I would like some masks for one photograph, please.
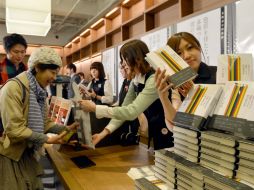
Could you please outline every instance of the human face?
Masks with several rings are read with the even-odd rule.
[[[126,79],[127,77],[127,73],[125,69],[125,65],[127,64],[121,63],[120,66],[120,72],[123,78]]]
[[[94,68],[90,70],[92,77],[92,78],[97,79],[99,79],[99,71],[96,69]]]
[[[11,48],[9,52],[7,52],[7,57],[13,64],[17,65],[22,62],[24,58],[26,53],[26,49],[25,46],[24,46],[20,44],[17,44],[15,45]]]
[[[200,67],[201,59],[201,53],[200,49],[195,48],[192,44],[183,39],[182,38],[179,45],[179,49],[177,53],[188,63],[190,67],[196,71],[198,71],[199,65]]]
[[[56,80],[57,73],[59,72],[59,69],[51,70],[52,69],[40,70],[36,68],[36,79],[40,85],[41,87],[46,88],[46,86],[50,85],[54,80]]]

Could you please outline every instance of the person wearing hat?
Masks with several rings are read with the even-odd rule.
[[[27,43],[23,36],[18,34],[10,34],[12,35],[5,36],[3,39],[3,44],[6,54],[6,56],[0,64],[0,85],[3,85],[7,80],[16,76],[26,70],[27,70],[27,66],[23,63],[24,58],[25,58],[27,46]]]
[[[47,119],[46,109],[46,92],[45,88],[55,80],[60,67],[63,65],[60,57],[52,48],[43,47],[35,50],[31,55],[28,61],[28,71],[25,71],[17,76],[18,80],[10,80],[3,86],[0,92],[0,112],[4,130],[3,135],[0,140],[0,185],[2,189],[22,190],[33,189],[43,189],[42,183],[40,178],[43,173],[43,170],[39,163],[39,158],[43,153],[43,143],[54,144],[59,144],[63,143],[63,138],[67,133],[68,131],[76,129],[78,125],[77,123],[67,126],[60,126]],[[49,137],[45,134],[47,132],[59,134],[58,135]],[[23,103],[22,99],[25,93],[25,99]]]

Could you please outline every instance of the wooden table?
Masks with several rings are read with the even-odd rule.
[[[60,152],[56,150],[51,146],[46,148],[49,156],[56,171],[61,181],[66,189],[77,190],[130,190],[134,189],[134,182],[126,174],[131,167],[136,167],[148,165],[153,163],[154,158],[151,152],[147,151],[147,149],[141,146],[129,146],[125,147],[119,146],[114,146],[98,148],[94,150],[88,150],[75,152],[71,147],[63,147]],[[96,163],[96,165],[88,168],[80,169],[69,159],[72,157],[78,156],[83,154]]]

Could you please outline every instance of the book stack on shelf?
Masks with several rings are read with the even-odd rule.
[[[238,166],[237,146],[238,144],[235,137],[231,135],[221,133],[213,131],[202,131],[201,134],[201,151],[200,164],[205,167],[209,168],[216,172],[222,174],[220,175],[226,176],[231,178],[235,176],[236,170]]]
[[[251,187],[242,183],[241,183],[229,178],[216,173],[212,173],[204,176],[204,185],[205,183],[204,189],[209,190],[253,190],[253,187]]]
[[[159,48],[158,50],[146,54],[146,58],[145,58],[150,65],[155,69],[159,68],[162,70],[166,69],[166,75],[170,76],[169,77],[170,82],[172,83],[175,88],[179,86],[187,81],[194,79],[197,75],[197,74],[173,49],[168,46],[164,46],[166,47]]]
[[[205,174],[213,173],[212,172],[212,171],[197,164],[184,159],[178,159],[176,163],[176,171],[177,189],[182,190],[203,190],[204,185],[204,181],[203,179]]]
[[[200,141],[199,136],[200,138],[200,132],[175,126],[174,126],[173,130],[174,144],[174,152],[179,155],[188,160],[194,162],[199,162],[200,150]]]
[[[174,153],[175,152],[164,150],[159,150],[155,151],[155,176],[165,182],[166,182],[167,186],[172,189],[176,188],[176,161],[184,158],[182,158]]]
[[[218,57],[217,76],[216,75],[217,79],[216,78],[217,83],[222,84],[226,83],[228,81],[253,81],[253,69],[252,58],[252,54],[229,54],[225,55],[219,55]]]
[[[244,140],[239,140],[239,148],[238,146],[239,152],[239,167],[237,173],[236,178],[240,180],[240,182],[245,183],[248,185],[252,186],[254,189],[254,141]]]
[[[223,91],[218,102],[211,119],[208,125],[209,128],[213,128],[229,132],[237,136],[246,138],[250,138],[254,137],[254,119],[253,115],[254,105],[253,99],[254,99],[254,82],[227,82],[224,86]]]

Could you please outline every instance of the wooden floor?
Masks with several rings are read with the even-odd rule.
[[[64,185],[65,189],[78,190],[134,190],[134,183],[126,174],[131,167],[137,167],[146,165],[153,164],[154,157],[151,152],[147,151],[147,149],[141,146],[130,146],[126,147],[118,146],[114,146],[98,148],[94,150],[90,150],[80,151],[79,152],[73,151],[72,147],[65,147],[60,150],[62,151],[56,151],[52,146],[46,148],[49,156],[56,171],[61,181]],[[84,155],[90,158],[97,165],[88,168],[80,169],[69,159],[72,157],[78,156],[80,155]]]

